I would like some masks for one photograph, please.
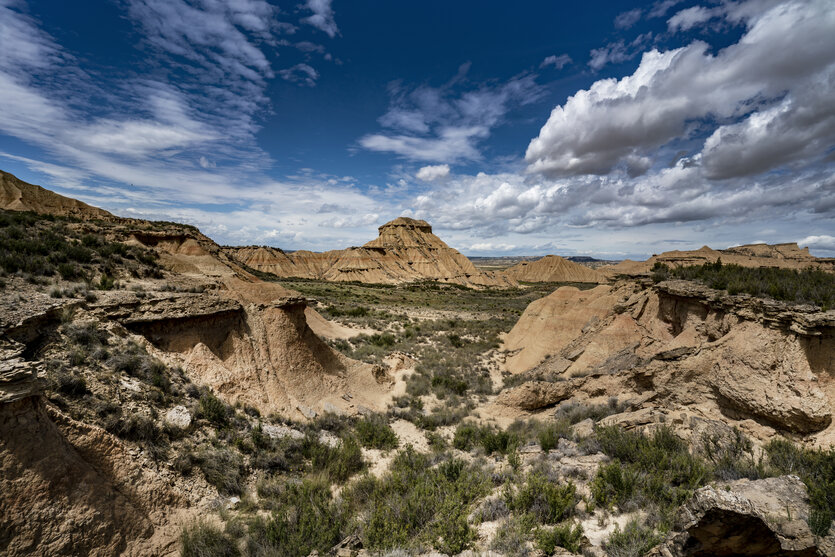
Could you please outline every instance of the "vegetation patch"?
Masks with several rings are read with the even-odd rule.
[[[723,264],[719,258],[715,263],[709,263],[699,266],[670,267],[657,262],[653,267],[653,281],[658,282],[672,278],[698,281],[714,289],[726,291],[730,294],[748,294],[758,297],[766,297],[789,302],[814,304],[825,310],[835,307],[835,274],[813,269],[798,270],[766,267],[751,268],[733,264]]]

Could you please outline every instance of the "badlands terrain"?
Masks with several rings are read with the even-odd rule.
[[[276,555],[610,555],[614,556],[835,555],[835,427],[831,414],[835,398],[835,261],[814,257],[794,244],[669,252],[644,261],[588,266],[556,256],[478,267],[435,235],[426,221],[401,217],[384,224],[364,246],[317,253],[258,246],[221,247],[190,225],[122,218],[0,173],[0,555]]]

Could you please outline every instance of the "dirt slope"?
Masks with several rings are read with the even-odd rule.
[[[379,284],[397,284],[425,280],[433,280],[473,287],[513,287],[517,285],[515,279],[498,273],[480,271],[464,255],[450,247],[434,234],[430,225],[424,221],[401,217],[379,227],[379,237],[360,247],[317,253],[302,251],[287,253],[275,248],[257,247],[229,248],[229,253],[250,267],[279,276],[318,279],[339,282],[354,281]]]
[[[0,208],[17,211],[30,211],[38,213],[74,217],[84,219],[94,219],[111,220],[116,218],[111,213],[76,200],[55,193],[36,185],[29,184],[4,171],[0,170]]]
[[[531,282],[569,282],[596,283],[600,284],[608,282],[604,275],[593,269],[555,255],[548,255],[535,261],[523,261],[505,270],[505,274],[514,278],[518,281]]]

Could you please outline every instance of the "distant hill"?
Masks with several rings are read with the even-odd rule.
[[[602,283],[607,282],[606,276],[588,267],[555,255],[549,255],[535,261],[523,261],[505,270],[504,273],[519,281],[530,282],[569,282]]]
[[[317,253],[308,251],[285,252],[277,248],[258,246],[227,248],[230,254],[250,267],[282,277],[318,279],[339,282],[355,281],[367,283],[396,284],[427,280],[432,280],[472,287],[516,287],[516,280],[497,273],[488,272],[477,269],[469,259],[455,249],[451,248],[432,232],[431,225],[425,221],[401,216],[379,227],[379,237],[362,246]]]
[[[30,184],[21,180],[9,173],[0,170],[0,208],[17,211],[30,211],[41,214],[48,214],[72,217],[88,220],[98,219],[103,220],[112,220],[117,218],[113,215],[102,209],[94,207],[80,201],[63,196],[36,185]]]

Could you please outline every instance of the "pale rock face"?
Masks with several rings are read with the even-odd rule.
[[[191,425],[192,419],[191,414],[185,406],[177,405],[168,411],[165,416],[166,423],[181,429],[186,429]]]
[[[339,282],[354,281],[381,284],[396,284],[427,280],[433,280],[472,287],[517,287],[516,280],[503,274],[479,271],[464,255],[447,245],[434,234],[430,225],[424,221],[400,217],[379,227],[379,237],[360,247],[318,253],[299,251],[288,254],[275,248],[257,247],[229,248],[229,253],[250,267],[282,277],[291,277],[317,279]]]
[[[649,408],[690,409],[706,417],[741,423],[752,420],[763,433],[770,430],[827,436],[832,420],[832,405],[835,389],[830,377],[835,349],[835,311],[821,312],[809,306],[794,306],[742,296],[729,296],[693,283],[674,281],[646,287],[630,281],[583,291],[564,286],[545,298],[532,302],[505,338],[506,370],[527,375],[530,380],[500,394],[495,404],[531,412],[565,400],[613,396],[629,399],[651,392],[653,401]],[[646,425],[656,419],[649,415],[637,421]]]
[[[709,486],[698,489],[680,511],[676,520],[676,532],[651,552],[651,556],[682,556],[735,555],[743,556],[792,555],[800,557],[832,554],[833,542],[832,535],[819,539],[813,535],[807,522],[810,512],[806,487],[797,476],[782,476],[755,481],[739,480],[720,486]]]

